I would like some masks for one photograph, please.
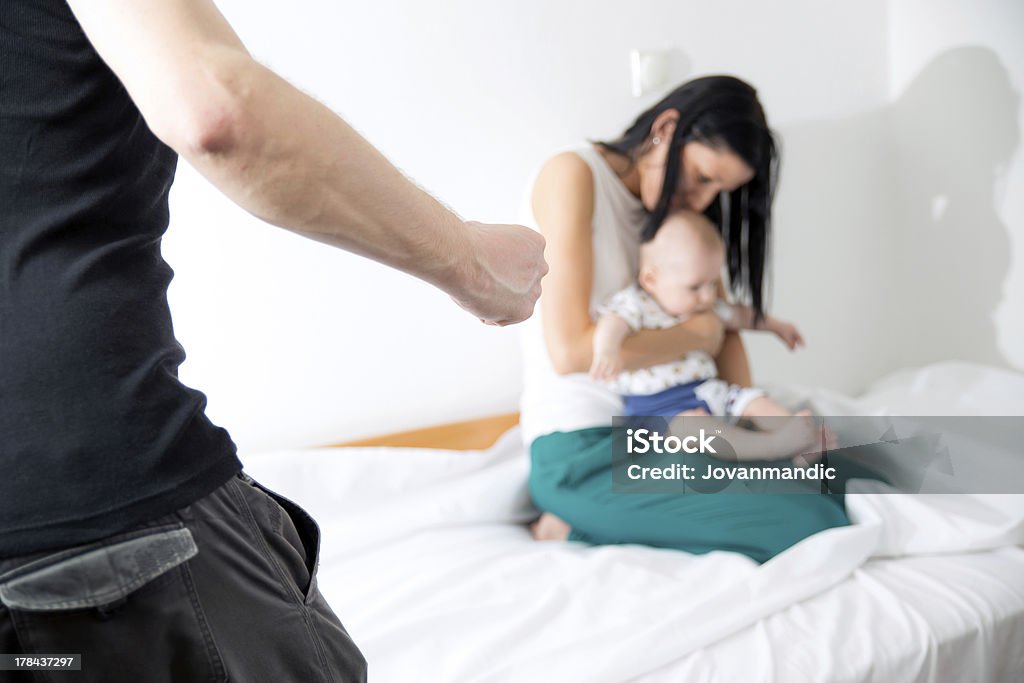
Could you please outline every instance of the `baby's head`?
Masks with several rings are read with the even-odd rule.
[[[702,215],[689,211],[678,211],[669,215],[651,240],[640,247],[639,285],[669,314],[684,317],[710,310],[719,295],[719,284],[725,257],[724,245],[718,232],[712,223]]]

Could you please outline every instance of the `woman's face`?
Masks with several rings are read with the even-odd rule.
[[[754,178],[755,172],[744,160],[727,147],[713,147],[697,141],[684,143],[681,151],[680,168],[677,187],[672,199],[670,210],[685,208],[701,213],[711,204],[722,191],[734,191]],[[653,211],[660,197],[671,136],[675,129],[676,112],[668,110],[659,117],[652,128],[651,143],[656,136],[660,141],[656,144],[650,144],[647,152],[641,156],[637,167],[640,175],[640,198],[647,211]]]

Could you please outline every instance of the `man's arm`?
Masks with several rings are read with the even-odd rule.
[[[509,324],[529,317],[540,291],[540,280],[545,272],[542,236],[518,226],[465,223],[405,177],[337,115],[254,60],[211,0],[68,0],[71,7],[97,51],[123,83],[154,134],[182,156],[233,201],[265,221],[403,270],[447,291],[456,302],[488,323]]]

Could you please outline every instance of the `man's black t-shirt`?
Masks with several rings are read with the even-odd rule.
[[[89,542],[183,507],[223,484],[241,468],[229,435],[205,418],[205,396],[180,384],[176,372],[185,355],[173,335],[166,294],[173,273],[160,254],[160,241],[168,223],[168,196],[178,156],[154,136],[119,81],[93,49],[64,0],[3,0],[0,4],[0,469],[0,558]]]

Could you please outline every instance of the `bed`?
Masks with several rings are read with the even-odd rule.
[[[868,489],[850,496],[848,506],[857,524],[813,535],[763,565],[731,552],[698,555],[638,546],[588,547],[577,543],[534,542],[525,526],[536,514],[525,487],[529,463],[512,414],[478,421],[330,448],[251,454],[243,458],[250,475],[303,504],[319,522],[323,533],[319,586],[367,657],[373,681],[642,681],[887,682],[1024,682],[1024,495],[926,496],[880,495]],[[785,403],[807,402],[825,415],[1024,415],[1024,374],[954,362],[893,374],[856,398],[807,387],[770,387],[772,394]]]

